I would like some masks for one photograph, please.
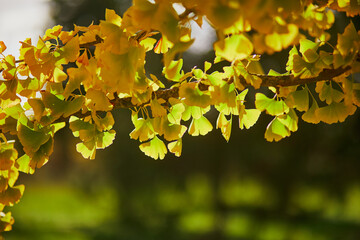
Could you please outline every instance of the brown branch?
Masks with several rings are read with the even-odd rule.
[[[99,43],[102,43],[104,41],[100,36],[96,35],[95,37],[96,39],[95,41],[84,43],[79,45],[81,49],[82,48],[89,48]]]
[[[291,75],[273,76],[256,74],[262,81],[261,86],[264,87],[281,87],[294,86],[327,80],[331,80],[350,70],[351,69],[350,65],[345,67],[340,67],[336,69],[325,69],[316,77],[305,78],[295,77]],[[163,99],[167,101],[171,98],[179,98],[179,88],[177,87],[167,89],[161,89],[157,91],[152,93],[152,98],[159,98]],[[117,98],[111,101],[115,109],[124,108],[140,107],[140,106],[132,104],[131,97],[126,98],[121,99]],[[240,81],[243,86],[248,87],[252,85],[248,84],[243,76],[239,76]],[[200,91],[207,91],[209,86],[200,82],[199,87]],[[149,103],[149,102],[140,105],[143,106]]]
[[[305,78],[296,77],[293,75],[288,75],[274,76],[254,74],[256,76],[263,80],[262,81],[261,86],[266,87],[279,87],[294,86],[298,85],[307,84],[314,82],[322,81],[327,80],[331,80],[350,70],[351,69],[350,65],[345,67],[340,67],[336,69],[324,69],[319,75],[315,77]],[[248,84],[243,76],[239,76],[241,83],[245,86],[249,86],[249,84]]]

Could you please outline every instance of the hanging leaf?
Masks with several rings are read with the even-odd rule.
[[[142,144],[139,146],[140,150],[146,154],[146,155],[155,159],[156,161],[158,158],[163,159],[164,159],[166,152],[167,154],[167,149],[163,141],[161,141],[156,135],[153,139],[147,142]]]
[[[171,142],[168,144],[168,148],[170,152],[175,154],[175,156],[180,157],[182,152],[182,140],[181,138],[177,140],[178,141]]]
[[[277,100],[268,98],[267,96],[261,93],[257,93],[256,96],[255,104],[257,109],[261,111],[267,110],[266,111],[267,113],[273,116],[277,116],[289,112],[289,108],[285,103],[283,100]]]
[[[202,116],[198,119],[193,118],[193,119],[189,127],[188,132],[190,135],[195,136],[203,135],[203,136],[210,132],[213,128],[211,124],[208,119],[203,116]]]

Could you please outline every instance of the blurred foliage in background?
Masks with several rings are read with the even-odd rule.
[[[95,161],[84,160],[75,150],[75,142],[69,130],[64,130],[58,138],[51,161],[34,176],[22,176],[21,181],[29,183],[21,203],[12,210],[16,221],[12,232],[4,234],[6,239],[46,240],[65,239],[69,240],[112,239],[140,240],[149,239],[195,240],[246,239],[277,240],[329,240],[333,239],[352,240],[360,239],[360,123],[359,112],[343,123],[330,125],[321,124],[315,125],[300,123],[301,130],[279,143],[268,143],[262,136],[268,120],[265,115],[255,127],[247,131],[234,130],[229,143],[225,142],[220,133],[215,131],[204,137],[184,137],[184,149],[181,159],[169,155],[162,161],[155,161],[145,156],[138,148],[138,143],[129,139],[128,135],[134,127],[129,120],[130,112],[126,110],[117,110],[113,115],[121,120],[116,124],[117,137],[113,145],[98,154]],[[105,8],[111,8],[122,14],[130,5],[130,1],[100,0],[83,0],[79,1],[53,0],[53,21],[71,30],[73,24],[86,25],[104,18]],[[286,54],[280,53],[273,58],[263,57],[264,70],[272,68],[281,71],[287,59]],[[184,56],[189,68],[195,65],[202,66],[202,61],[215,56],[210,52],[201,56],[188,55]],[[148,59],[150,71],[160,74],[162,66],[158,56],[153,55]],[[348,20],[342,15],[338,15],[334,28],[341,32]],[[208,117],[215,123],[216,117],[210,113]],[[359,30],[358,19],[352,19]]]

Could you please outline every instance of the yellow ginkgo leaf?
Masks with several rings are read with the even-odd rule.
[[[171,142],[168,144],[168,148],[170,152],[175,154],[175,156],[180,157],[182,152],[182,140],[181,138],[177,140],[178,141]]]
[[[188,130],[189,134],[193,136],[205,135],[211,131],[212,131],[213,128],[211,124],[208,119],[203,116],[202,116],[198,119],[193,118]]]
[[[240,129],[244,129],[244,126],[247,130],[248,129],[254,125],[257,121],[261,113],[261,111],[257,109],[245,109],[245,107],[244,105],[240,105],[239,110],[239,125]]]
[[[234,61],[236,59],[241,60],[245,59],[250,56],[250,55],[253,51],[253,46],[250,40],[243,34],[235,34],[223,40],[220,40],[214,44],[214,48],[217,56],[221,56],[222,57],[230,62]]]
[[[330,105],[317,109],[315,113],[318,118],[319,119],[324,122],[330,124],[338,122],[343,122],[349,115],[353,115],[355,112],[357,108],[353,105],[347,105],[343,102],[338,103],[334,102],[333,101]]]
[[[156,135],[153,139],[145,143],[144,143],[139,146],[140,150],[146,154],[146,155],[151,157],[155,159],[156,161],[158,158],[163,159],[164,159],[166,152],[167,154],[167,150],[166,146],[162,140],[160,140]]]
[[[223,136],[227,142],[229,141],[231,134],[232,123],[232,119],[231,117],[228,121],[226,118],[224,114],[223,113],[219,113],[219,116],[218,116],[216,128],[220,128]]]

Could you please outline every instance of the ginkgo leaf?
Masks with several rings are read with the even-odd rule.
[[[12,230],[12,226],[14,223],[15,222],[13,217],[11,216],[11,212],[9,212],[5,214],[1,214],[0,217],[0,232],[5,231],[10,231]]]
[[[80,110],[85,102],[85,97],[81,96],[76,97],[70,101],[64,101],[59,98],[61,96],[56,96],[46,91],[42,91],[44,92],[41,92],[43,101],[45,107],[51,109],[51,114],[54,119],[58,118],[62,116],[67,117]]]
[[[127,52],[123,54],[114,54],[110,52],[105,52],[101,54],[102,63],[103,65],[101,69],[100,74],[104,84],[102,87],[104,89],[112,92],[125,93],[130,93],[133,87],[136,75],[138,68],[144,64],[145,53],[145,49],[137,47],[130,46]]]
[[[239,125],[240,129],[244,129],[244,126],[247,130],[248,129],[254,125],[257,121],[261,113],[261,111],[257,109],[245,109],[245,105],[241,105],[239,111]]]
[[[259,77],[253,74],[250,74],[246,68],[242,64],[238,63],[238,65],[234,68],[237,74],[242,76],[248,84],[252,85],[255,89],[259,89],[261,85],[262,81],[263,80]],[[238,80],[239,82],[238,78],[237,81],[236,80],[235,85]],[[238,83],[238,85],[241,85],[241,83]],[[243,89],[243,87],[240,88]]]
[[[44,130],[34,130],[22,124],[18,124],[18,128],[17,126],[19,140],[23,146],[26,153],[33,153],[39,150],[39,148],[49,140],[50,136],[50,134]]]
[[[162,106],[156,98],[155,98],[151,100],[151,104],[150,104],[153,117],[161,117],[166,115],[167,113],[166,109]]]
[[[156,135],[153,139],[147,142],[143,143],[139,146],[140,150],[146,154],[146,155],[155,159],[156,161],[158,158],[163,159],[164,159],[166,152],[167,154],[167,150],[166,146],[162,140],[160,140]]]
[[[31,159],[29,165],[31,169],[40,168],[45,164],[48,162],[50,156],[53,151],[53,149],[54,141],[52,137],[50,137],[47,142],[40,146],[40,147],[36,152],[35,151],[31,157],[30,155]]]
[[[197,106],[186,106],[185,110],[182,114],[182,120],[187,121],[192,117],[192,118],[197,119],[201,118],[203,115],[204,114],[210,110],[210,106],[206,108],[202,108]]]
[[[333,88],[332,87],[331,82],[329,85],[323,81],[322,82],[318,82],[317,81],[315,90],[319,93],[319,97],[321,101],[326,101],[327,104],[332,104],[330,103],[335,102],[339,103],[344,97],[344,94],[341,92]]]
[[[74,62],[79,56],[80,47],[79,44],[79,38],[78,36],[74,36],[70,41],[66,43],[66,45],[58,50],[60,54],[60,59],[61,59],[59,63],[64,64],[70,62]],[[62,61],[65,60],[66,62]]]
[[[289,111],[289,107],[287,106],[283,100],[277,100],[268,98],[267,96],[261,93],[257,93],[256,96],[255,104],[257,109],[261,111],[267,110],[266,111],[267,113],[271,115],[276,116],[281,115],[288,112]]]
[[[138,118],[137,114],[133,114],[135,115],[132,115],[132,121],[135,127],[135,129],[130,133],[130,137],[135,140],[139,139],[140,142],[146,141],[149,139],[153,138],[155,135],[155,133],[152,120],[150,119]]]
[[[226,118],[224,114],[223,113],[219,113],[219,116],[218,116],[216,128],[220,128],[223,136],[227,142],[229,141],[231,134],[232,123],[232,119],[231,117],[228,121]]]
[[[97,132],[96,137],[96,149],[103,149],[111,145],[113,142],[115,138],[116,133],[115,130],[111,130],[109,131],[101,132]]]
[[[30,163],[31,159],[27,154],[24,154],[24,155],[16,160],[16,162],[18,166],[18,170],[27,174],[33,174],[35,171],[35,169],[30,167]]]
[[[172,105],[168,114],[167,113],[167,117],[170,123],[176,124],[180,124],[181,118],[182,120],[182,115],[185,110],[185,105],[184,107],[183,103],[178,103],[173,105]]]
[[[287,97],[285,100],[286,105],[287,105],[291,108],[295,108],[300,111],[307,111],[309,108],[309,94],[306,88],[303,89],[298,91],[291,92]]]
[[[12,143],[0,143],[0,171],[4,170],[8,170],[12,167],[14,163],[17,158],[18,154],[16,150],[15,148],[14,150],[14,144]]]
[[[214,44],[214,49],[216,53],[217,56],[221,56],[222,57],[230,62],[234,61],[235,59],[242,60],[247,58],[253,51],[253,46],[250,40],[243,34],[237,34],[229,37],[219,41]]]
[[[28,99],[28,102],[29,104],[32,108],[34,112],[34,117],[39,123],[41,119],[45,110],[45,106],[41,99]]]
[[[355,112],[357,108],[353,105],[347,105],[343,102],[338,103],[333,101],[330,105],[317,109],[315,113],[320,120],[326,123],[330,124],[338,122],[343,122],[349,115],[353,115]]]
[[[115,122],[115,121],[111,112],[107,112],[105,117],[102,117],[104,118],[94,115],[96,116],[93,116],[94,123],[96,124],[98,130],[101,131],[105,131],[110,130],[113,126]]]
[[[45,34],[42,39],[44,40],[42,41],[46,41],[52,39],[56,39],[60,34],[63,28],[63,26],[59,25],[54,26],[53,28],[49,29],[46,30]]]
[[[186,131],[187,129],[188,128],[184,126],[179,124],[174,124],[169,122],[165,116],[163,119],[162,117],[162,131],[161,131],[164,136],[165,140],[169,141],[173,141],[178,139],[181,138]]]
[[[229,107],[235,107],[236,105],[236,100],[235,85],[233,84],[225,84],[222,86],[213,86],[208,90],[210,90],[210,94],[214,105],[217,104],[224,103]]]
[[[86,94],[86,103],[87,107],[88,107],[94,111],[104,111],[106,112],[112,110],[113,106],[107,97],[104,92],[97,90],[93,89],[89,89],[87,93]]]
[[[173,81],[178,82],[183,75],[184,75],[184,71],[182,69],[183,63],[183,59],[182,59],[175,61],[176,60],[172,60],[168,65],[163,68],[163,73],[168,80],[172,80]]]
[[[182,152],[182,140],[181,138],[176,141],[168,143],[168,148],[170,152],[175,154],[175,156],[180,157]]]
[[[76,148],[77,152],[81,153],[84,158],[88,159],[93,159],[95,158],[96,150],[95,144],[92,144],[92,147],[88,148],[90,147],[86,146],[91,144],[86,144],[82,142],[77,144],[76,143]]]
[[[302,115],[302,119],[307,122],[315,124],[318,124],[320,121],[316,113],[319,108],[317,103],[315,99],[313,97],[313,102],[310,108]]]
[[[62,82],[66,80],[68,76],[67,75],[63,70],[58,67],[56,67],[55,66],[53,75],[54,81],[55,82],[57,83]]]
[[[202,108],[204,108],[208,107],[211,103],[211,97],[208,95],[199,90],[197,83],[193,82],[189,82],[191,83],[186,83],[181,85],[179,89],[179,94],[180,98],[184,99],[184,103],[189,106],[198,106]]]
[[[350,22],[346,28],[343,34],[338,34],[338,41],[337,48],[343,57],[344,56],[345,56],[350,52],[354,51],[355,49],[359,49],[360,45],[360,38],[353,23],[354,22]]]
[[[0,204],[2,204],[6,206],[12,206],[19,201],[23,194],[25,187],[24,185],[17,185],[19,186],[11,187],[7,188],[7,190],[2,192],[0,192]]]
[[[209,121],[208,119],[203,116],[202,116],[198,119],[193,118],[188,130],[188,133],[193,136],[205,135],[211,131],[212,131],[213,127]]]
[[[0,41],[0,54],[4,52],[6,49],[7,48],[3,41]]]
[[[290,130],[282,123],[278,120],[278,117],[275,117],[268,125],[265,132],[265,136],[266,140],[271,142],[274,141],[278,141],[282,139],[283,138],[290,136]]]
[[[91,77],[90,73],[83,67],[79,67],[81,68],[71,68],[67,70],[67,73],[69,77],[69,79],[65,87],[65,89],[63,93],[64,97],[66,98],[75,90],[80,88],[80,84],[85,81],[90,81]]]
[[[282,115],[277,117],[278,122],[279,121],[291,131],[294,132],[298,130],[298,118],[294,110],[292,109],[290,109],[289,113]]]

